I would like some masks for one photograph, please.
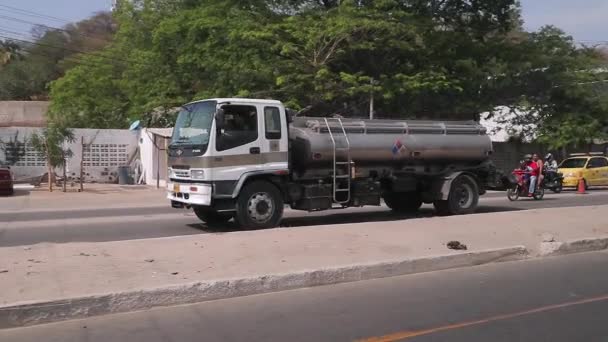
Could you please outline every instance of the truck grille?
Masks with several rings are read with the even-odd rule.
[[[182,178],[190,178],[190,171],[188,170],[173,170],[175,177]]]

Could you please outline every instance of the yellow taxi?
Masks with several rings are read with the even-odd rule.
[[[608,158],[601,153],[591,153],[587,154],[574,154],[569,158],[564,160],[559,167],[559,172],[564,175],[563,187],[577,187],[580,179],[583,179],[586,188],[593,186],[608,186]]]

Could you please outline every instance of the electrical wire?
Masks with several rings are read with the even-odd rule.
[[[109,42],[107,40],[96,37],[90,36],[76,31],[72,31],[52,26],[50,26],[34,22],[8,16],[2,15],[0,15],[0,19],[2,19],[15,22],[36,26],[42,27],[52,31],[58,31],[65,32],[72,35],[79,35],[87,38],[94,39],[105,42]]]
[[[0,4],[0,8],[5,8],[5,10],[16,14],[24,15],[32,17],[36,17],[38,18],[51,20],[59,22],[70,23],[74,21],[70,20],[69,20],[53,16],[43,14],[32,11],[11,6]]]
[[[3,35],[0,35],[0,38],[9,39],[15,41],[33,45],[55,49],[63,50],[84,55],[96,57],[115,62],[124,63],[131,63],[130,61],[109,57],[95,53],[83,51],[82,50],[72,49],[64,47],[59,47],[54,45],[35,42],[29,40],[19,39]]]

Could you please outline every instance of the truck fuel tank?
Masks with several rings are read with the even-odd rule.
[[[291,160],[294,167],[302,169],[333,163],[334,148],[348,148],[352,161],[359,165],[371,164],[380,165],[426,162],[439,162],[443,163],[456,162],[481,162],[488,159],[492,152],[492,143],[484,127],[475,122],[421,121],[399,120],[383,120],[329,119],[304,117],[297,117],[290,125]]]

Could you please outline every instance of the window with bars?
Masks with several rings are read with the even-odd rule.
[[[16,166],[29,167],[46,167],[46,160],[45,156],[34,149],[31,145],[27,144],[21,144],[18,148],[23,149],[18,153],[23,153],[19,160],[16,164]]]
[[[121,166],[127,164],[128,160],[128,144],[93,144],[84,148],[83,153],[83,163],[85,167],[102,167]]]

